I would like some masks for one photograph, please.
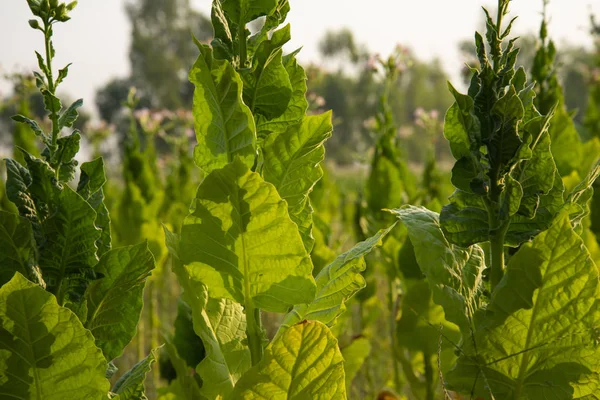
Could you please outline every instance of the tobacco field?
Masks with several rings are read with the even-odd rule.
[[[52,0],[10,0],[27,3],[31,15],[27,22],[39,40],[39,51],[30,50],[36,70],[12,76],[14,94],[0,98],[0,243],[0,399],[27,400],[147,399],[170,400],[222,399],[535,400],[600,399],[600,190],[600,53],[600,24],[591,14],[588,31],[595,47],[584,51],[562,49],[554,41],[547,1],[539,0],[539,30],[522,39],[510,33],[519,21],[509,8],[520,0],[498,0],[494,7],[481,10],[482,27],[462,46],[465,66],[458,81],[447,77],[439,65],[418,60],[411,51],[400,46],[390,55],[374,56],[347,31],[329,32],[320,49],[331,60],[352,65],[353,73],[335,72],[299,61],[301,50],[288,47],[295,29],[287,22],[297,2],[286,0],[213,0],[210,17],[191,12],[187,1],[130,0],[126,9],[132,21],[131,77],[113,81],[97,93],[98,119],[85,114],[82,99],[72,101],[59,90],[77,65],[58,65],[55,56],[64,44],[55,39],[55,31],[67,31],[82,4]]]

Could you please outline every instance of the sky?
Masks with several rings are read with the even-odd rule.
[[[386,55],[398,44],[410,47],[420,59],[427,60],[438,58],[451,78],[458,79],[458,73],[463,62],[456,46],[459,41],[473,37],[474,30],[480,27],[482,19],[481,5],[495,9],[495,1],[481,0],[290,0],[292,10],[288,18],[292,28],[292,42],[286,47],[290,50],[303,46],[299,58],[301,62],[319,62],[318,42],[327,30],[348,27],[353,31],[358,42],[366,45],[371,52]],[[72,14],[72,20],[55,28],[56,69],[72,62],[67,80],[61,87],[71,98],[83,97],[87,110],[93,112],[94,92],[112,78],[127,76],[129,72],[128,57],[130,27],[124,11],[125,0],[81,0]],[[41,33],[30,28],[27,22],[31,15],[25,0],[0,0],[0,75],[18,71],[29,71],[37,66],[34,50],[43,51],[43,40]],[[591,40],[588,32],[590,11],[600,16],[600,0],[552,0],[549,9],[551,19],[550,34],[559,45],[566,42],[579,46],[591,47]],[[519,17],[513,31],[516,35],[538,31],[541,16],[542,0],[512,0],[511,11]],[[210,10],[211,0],[191,0],[195,8],[208,14]],[[0,96],[10,91],[10,84],[0,81]]]

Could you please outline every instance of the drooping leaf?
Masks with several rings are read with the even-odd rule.
[[[253,166],[256,153],[256,130],[255,123],[249,108],[245,105],[242,99],[242,91],[243,85],[239,75],[228,61],[214,59],[212,51],[208,46],[199,45],[200,54],[189,75],[190,81],[195,85],[194,98],[194,123],[198,144],[195,149],[194,158],[197,165],[207,174],[214,170],[221,168],[233,161],[235,157],[239,157],[248,168]]]
[[[282,199],[287,201],[291,219],[300,227],[307,226],[306,233],[302,236],[307,252],[311,252],[314,241],[311,234],[312,222],[312,210],[310,206],[308,197],[314,186],[324,176],[320,165],[325,156],[324,142],[330,137],[332,132],[331,113],[325,113],[320,115],[307,117],[299,124],[290,126],[285,132],[270,135],[265,141],[262,147],[264,159],[263,168],[264,179],[274,185]]]
[[[83,106],[83,99],[78,99],[69,106],[60,116],[58,120],[58,124],[60,128],[68,127],[72,127],[74,123],[78,117],[78,113],[77,109]]]
[[[0,288],[0,377],[0,398],[31,400],[78,400],[82,399],[99,400],[107,399],[109,384],[105,377],[106,362],[100,350],[95,346],[92,334],[84,328],[75,314],[67,308],[58,305],[54,296],[17,273],[12,280]]]
[[[368,254],[377,246],[381,244],[384,237],[394,228],[394,224],[388,228],[381,231],[366,240],[357,244],[353,248],[337,257],[334,261],[321,270],[316,277],[317,293],[314,299],[310,303],[297,305],[294,309],[287,314],[281,325],[278,335],[293,325],[304,320],[315,320],[330,326],[334,324],[337,317],[345,311],[345,302],[360,290],[366,286],[365,280],[361,273],[366,268],[364,258]]]
[[[413,245],[417,261],[431,288],[435,302],[443,307],[447,320],[459,326],[463,335],[467,335],[471,332],[473,312],[479,308],[479,298],[482,288],[482,274],[485,266],[483,249],[476,245],[464,248],[449,243],[440,226],[438,214],[421,207],[405,206],[399,209],[391,210],[392,213],[398,216],[408,229],[408,234]]]
[[[97,255],[100,257],[111,249],[111,242],[110,219],[108,210],[104,202],[104,192],[103,188],[106,182],[106,178],[104,168],[104,163],[102,158],[98,158],[92,161],[81,164],[81,174],[77,189],[77,193],[81,195],[90,205],[96,213],[96,217],[95,226],[102,231],[100,238],[95,242],[98,249]]]
[[[235,399],[291,399],[298,400],[302,399],[329,400],[346,398],[345,380],[342,354],[339,349],[335,338],[326,326],[317,321],[304,321],[289,328],[266,348],[264,357],[261,362],[248,371],[237,384],[230,398]]]
[[[20,272],[23,276],[39,275],[39,269],[37,265],[37,251],[30,222],[26,219],[15,214],[0,210],[0,287],[10,280],[16,272]]]
[[[156,363],[158,348],[152,350],[149,355],[137,363],[116,382],[111,391],[118,396],[112,399],[125,400],[149,400],[145,393],[144,383],[147,373],[151,371],[152,364]]]
[[[182,230],[180,252],[181,258],[192,280],[207,284],[210,298],[228,298],[246,305],[251,302],[258,308],[273,312],[286,312],[291,306],[309,302],[314,298],[315,286],[311,273],[312,263],[304,247],[296,226],[289,217],[286,202],[282,200],[274,186],[264,181],[259,174],[251,171],[237,158],[233,163],[208,175],[200,186],[190,215],[186,219]]]
[[[600,350],[597,344],[597,331],[600,324],[598,270],[590,258],[581,238],[573,231],[567,214],[562,214],[549,230],[540,234],[530,243],[525,244],[509,261],[506,273],[494,292],[488,307],[477,320],[474,341],[465,341],[457,366],[446,377],[450,387],[488,398],[492,394],[497,398],[554,398],[558,399],[591,398],[597,391]]]
[[[41,128],[37,122],[22,115],[16,115],[11,117],[14,121],[28,125],[35,134],[37,136],[43,137],[45,135],[44,134]]]
[[[111,360],[120,356],[124,348],[135,335],[143,304],[142,295],[146,280],[154,268],[154,259],[145,242],[141,244],[113,249],[103,255],[95,269],[102,277],[91,284],[86,292],[87,308],[87,320],[85,324],[95,337],[97,345],[101,348],[107,359]]]

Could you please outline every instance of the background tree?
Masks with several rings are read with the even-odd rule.
[[[129,55],[131,75],[125,78],[115,78],[98,91],[96,104],[102,118],[111,122],[121,109],[131,86],[137,87],[141,106],[173,110],[183,107],[190,108],[193,93],[193,89],[187,78],[189,68],[193,63],[197,55],[197,47],[191,39],[192,34],[201,41],[206,41],[212,37],[212,29],[208,18],[191,7],[189,0],[134,0],[127,3],[126,10],[132,27],[131,45]]]

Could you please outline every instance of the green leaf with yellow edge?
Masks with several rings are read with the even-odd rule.
[[[107,359],[112,360],[120,356],[124,348],[135,335],[143,304],[142,296],[146,280],[155,266],[153,256],[145,242],[139,245],[118,248],[109,251],[101,258],[95,269],[102,277],[91,284],[86,292],[87,308],[87,320],[85,325],[92,333]]]
[[[237,384],[229,399],[280,399],[299,400],[303,399],[326,400],[346,399],[345,378],[342,355],[338,347],[337,340],[324,324],[314,321],[304,321],[293,326],[288,329],[271,343],[265,350],[264,358],[244,375]]]
[[[260,114],[256,120],[258,137],[265,137],[272,133],[281,132],[285,131],[288,127],[297,123],[304,117],[308,107],[308,103],[306,99],[307,85],[307,76],[302,66],[297,62],[296,58],[297,50],[296,52],[283,56],[283,64],[286,70],[290,80],[292,88],[292,95],[286,109],[283,114],[275,118],[268,120]]]
[[[263,168],[263,175],[265,180],[273,184],[282,198],[287,201],[291,219],[300,227],[307,227],[302,233],[302,237],[307,253],[311,251],[314,244],[314,239],[311,232],[312,228],[312,209],[309,202],[309,195],[315,184],[323,177],[323,171],[320,165],[323,161],[325,156],[324,142],[330,137],[333,129],[331,119],[331,112],[304,118],[301,123],[291,126],[284,132],[273,134],[266,139],[262,147],[264,159]]]
[[[574,232],[567,214],[563,213],[548,230],[540,234],[530,243],[525,244],[510,260],[503,278],[494,291],[489,306],[477,317],[473,340],[465,340],[457,366],[446,376],[448,388],[489,398],[492,394],[498,399],[540,399],[544,398],[567,399],[593,398],[598,392],[598,375],[600,371],[600,349],[597,343],[597,334],[600,323],[599,301],[600,297],[598,269],[591,259],[580,237]]]
[[[100,350],[95,346],[92,334],[84,328],[76,315],[69,309],[59,306],[54,296],[17,273],[9,282],[0,288],[0,377],[0,398],[31,400],[106,400],[110,387],[105,375],[107,363]]]
[[[243,84],[239,75],[228,61],[214,59],[212,49],[205,45],[199,45],[200,54],[189,75],[190,81],[195,85],[193,110],[195,131],[198,143],[195,149],[194,158],[197,165],[207,174],[214,170],[221,168],[231,162],[237,157],[249,168],[253,166],[256,155],[256,129],[254,120],[250,110],[244,103],[242,99]]]
[[[210,298],[228,298],[246,306],[250,305],[267,311],[283,313],[294,305],[312,302],[315,292],[315,283],[311,274],[312,263],[304,247],[296,225],[290,219],[285,201],[281,198],[272,184],[265,182],[259,174],[249,170],[240,159],[208,175],[199,187],[190,215],[185,219],[181,235],[180,256],[191,279],[207,285]]]

